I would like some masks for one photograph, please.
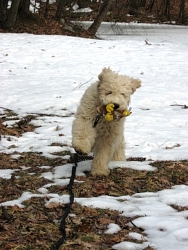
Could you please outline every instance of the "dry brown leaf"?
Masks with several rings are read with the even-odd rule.
[[[108,224],[116,222],[115,221],[108,218],[102,217],[104,218],[99,218],[99,222],[102,224]]]
[[[54,202],[50,202],[46,205],[44,206],[47,208],[55,208],[59,207],[59,203]]]
[[[12,208],[12,212],[21,211],[23,211],[23,209],[19,207],[19,206],[15,204]]]
[[[100,195],[106,193],[106,188],[104,184],[102,183],[95,183],[93,191],[94,193]]]
[[[121,240],[118,234],[115,234],[117,235],[113,235],[111,238],[111,242],[112,241],[117,243],[121,241]]]
[[[90,243],[84,242],[82,243],[85,248],[85,250],[87,249],[91,249],[92,247],[92,245]]]

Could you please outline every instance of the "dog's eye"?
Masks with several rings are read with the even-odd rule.
[[[112,94],[112,92],[107,92],[106,95],[108,95]]]
[[[125,94],[123,93],[120,94],[123,96],[125,96]]]

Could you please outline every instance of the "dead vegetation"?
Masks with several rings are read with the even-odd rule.
[[[6,250],[30,250],[28,249],[43,250],[52,249],[53,244],[62,236],[59,227],[64,208],[64,204],[50,202],[48,205],[49,197],[44,195],[41,197],[32,197],[21,204],[25,206],[21,208],[17,205],[11,206],[1,206],[0,211],[0,248]],[[127,195],[132,195],[138,192],[156,192],[160,190],[171,188],[174,185],[184,184],[188,185],[188,160],[183,161],[161,161],[151,162],[152,166],[156,167],[156,171],[139,171],[130,169],[120,168],[113,169],[108,177],[92,177],[88,171],[86,175],[81,177],[77,176],[76,180],[83,182],[74,182],[73,191],[76,197],[96,197],[102,195],[118,196]],[[128,233],[133,231],[143,235],[143,241],[145,235],[142,228],[137,228],[132,222],[133,218],[122,216],[120,212],[107,209],[97,209],[89,207],[82,207],[78,203],[74,203],[66,222],[67,242],[59,249],[85,249],[108,250],[113,245],[123,241],[131,241],[137,243],[142,242],[130,238]],[[41,174],[49,171],[53,172],[53,168],[57,166],[64,165],[68,161],[61,158],[62,153],[56,155],[56,158],[47,158],[36,152],[31,152],[19,153],[15,151],[12,155],[10,154],[0,153],[0,162],[1,170],[6,169],[15,170],[10,179],[6,179],[0,178],[0,203],[17,199],[25,192],[29,192],[32,194],[41,195],[38,189],[46,184],[53,184],[48,189],[49,193],[56,193],[60,195],[68,194],[67,186],[54,185],[53,181],[41,177]],[[34,117],[30,116],[18,120],[17,115],[12,113],[12,111],[8,111],[0,121],[1,136],[20,136],[29,130],[33,130],[34,128],[31,122]],[[116,223],[122,228],[118,233],[111,235],[105,234],[109,223]],[[6,126],[6,121],[10,121],[11,118],[16,120],[13,126]],[[184,207],[172,206],[178,211],[183,211],[188,209]],[[130,158],[129,161],[144,161],[144,158]],[[41,166],[49,166],[49,169],[41,168]],[[17,153],[18,157],[11,157]],[[152,249],[149,245],[146,250]]]

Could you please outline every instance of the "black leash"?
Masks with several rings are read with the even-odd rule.
[[[72,168],[72,175],[71,175],[68,187],[68,189],[70,197],[69,199],[70,199],[68,204],[66,204],[63,215],[61,221],[60,225],[60,229],[62,233],[62,237],[52,246],[52,250],[58,250],[60,246],[64,244],[66,240],[66,219],[69,213],[70,213],[71,207],[74,201],[74,194],[72,190],[72,185],[73,187],[76,171],[78,160],[78,155],[76,152],[74,155],[74,164]]]

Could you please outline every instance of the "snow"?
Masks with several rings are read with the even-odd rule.
[[[144,242],[141,244],[130,242],[120,242],[122,243],[115,244],[112,248],[112,249],[121,250],[133,250],[137,249],[142,250],[140,249],[145,249],[149,246],[151,246],[152,248],[153,245],[147,242]]]
[[[105,231],[105,234],[112,234],[116,233],[122,229],[118,226],[118,225],[114,223],[110,223],[108,226],[108,230]]]
[[[0,151],[9,154],[14,152],[13,159],[18,159],[21,152],[40,152],[45,156],[53,158],[57,156],[52,153],[63,151],[74,152],[71,146],[71,126],[78,103],[85,90],[97,77],[103,67],[110,67],[117,72],[141,79],[142,87],[133,95],[131,105],[133,113],[127,118],[125,127],[126,147],[126,157],[146,157],[146,162],[112,162],[108,165],[110,169],[117,167],[151,171],[156,169],[148,164],[155,160],[173,160],[188,159],[188,112],[182,105],[187,105],[188,47],[188,28],[183,26],[131,24],[120,24],[110,25],[103,23],[98,32],[102,39],[96,40],[53,35],[53,36],[22,34],[1,34],[0,65],[1,78],[0,87],[0,117],[4,116],[6,109],[12,109],[15,114],[5,123],[10,127],[25,115],[36,115],[35,119],[31,123],[38,127],[32,132],[26,132],[21,137],[9,136],[1,136]],[[188,207],[188,185],[177,185],[169,189],[160,191],[155,193],[151,192],[139,193],[129,196],[114,197],[110,196],[103,196],[87,198],[76,198],[76,201],[82,205],[121,211],[122,216],[139,217],[132,222],[138,227],[142,227],[146,236],[141,244],[123,241],[111,247],[114,249],[143,249],[149,246],[162,250],[188,250],[188,210],[178,212],[172,206]],[[40,176],[49,179],[52,183],[40,187],[37,194],[26,191],[18,199],[1,203],[4,206],[12,206],[16,204],[24,208],[22,202],[33,197],[49,197],[47,205],[51,202],[64,203],[69,202],[69,196],[49,193],[48,188],[52,185],[68,185],[72,164],[66,164],[52,169],[48,166],[41,166],[45,171]],[[77,176],[84,176],[86,171],[91,171],[91,160],[78,163]],[[1,169],[0,178],[8,179],[17,170]],[[119,225],[110,223],[106,233],[116,234],[120,229]],[[140,241],[142,236],[134,232],[134,226],[129,236]],[[53,145],[53,143],[62,143],[63,147]],[[20,166],[24,172],[28,169],[24,166]]]
[[[81,13],[86,12],[92,12],[92,9],[90,7],[86,8],[79,8],[79,7],[76,3],[73,7],[73,12],[78,13],[79,12],[83,12]]]
[[[142,237],[144,236],[138,233],[132,232],[131,231],[128,235],[132,238],[138,240],[144,240],[148,239],[146,237]]]
[[[12,175],[12,173],[13,173],[18,170],[14,169],[15,170],[10,169],[0,169],[0,177],[6,179],[10,179]]]

